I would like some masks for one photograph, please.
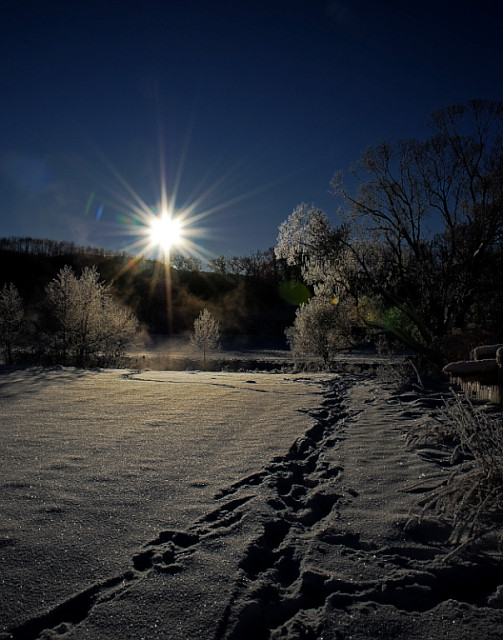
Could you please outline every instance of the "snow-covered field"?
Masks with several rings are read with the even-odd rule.
[[[431,455],[406,449],[403,433],[426,415],[420,397],[409,394],[400,401],[375,378],[353,375],[173,372],[83,371],[72,369],[3,369],[0,374],[0,558],[1,562],[0,638],[78,640],[119,639],[220,640],[313,639],[335,640],[500,638],[503,625],[503,563],[497,554],[448,560],[447,527],[428,520],[404,530],[421,496],[447,472]]]
[[[274,456],[284,453],[313,420],[304,412],[319,403],[321,390],[315,378],[309,383],[296,376],[149,372],[139,375],[117,370],[98,373],[71,369],[37,370],[17,370],[0,376],[1,410],[0,452],[2,473],[1,490],[0,548],[2,567],[1,621],[3,629],[40,614],[103,578],[124,570],[140,546],[166,528],[184,528],[214,505],[213,495],[220,489],[261,468]]]

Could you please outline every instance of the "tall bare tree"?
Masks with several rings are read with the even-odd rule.
[[[503,103],[474,101],[466,104],[436,110],[429,121],[434,133],[427,141],[401,140],[395,143],[385,142],[367,149],[355,169],[361,185],[356,196],[351,196],[342,186],[338,175],[332,185],[343,194],[350,206],[347,215],[361,242],[352,244],[359,265],[365,274],[372,270],[365,251],[369,241],[377,242],[381,248],[381,274],[371,273],[379,293],[390,303],[397,306],[416,324],[424,341],[429,343],[435,336],[444,335],[454,327],[463,325],[482,290],[497,289],[497,273],[491,273],[491,251],[502,244],[503,227]]]

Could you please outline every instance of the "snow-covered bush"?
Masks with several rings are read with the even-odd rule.
[[[351,344],[351,309],[349,305],[336,299],[318,295],[313,297],[309,302],[301,305],[297,310],[294,325],[286,330],[286,336],[297,366],[302,366],[313,360],[319,363],[326,369],[338,350],[347,347]]]

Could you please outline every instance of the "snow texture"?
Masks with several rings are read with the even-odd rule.
[[[0,552],[2,563],[0,638],[22,640],[61,638],[67,640],[124,639],[259,640],[294,639],[315,640],[500,638],[503,621],[503,562],[498,554],[482,549],[479,554],[450,556],[447,526],[433,519],[411,520],[421,497],[446,476],[440,451],[407,449],[404,434],[425,418],[437,399],[410,393],[401,397],[371,376],[200,373],[4,369],[0,378],[2,484],[1,490]]]

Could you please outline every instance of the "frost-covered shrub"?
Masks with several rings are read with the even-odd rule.
[[[65,266],[49,284],[46,289],[46,297],[42,306],[40,322],[42,346],[45,356],[54,362],[84,366],[104,364],[110,366],[119,364],[127,344],[135,334],[138,324],[134,314],[114,300],[109,287],[99,281],[99,274],[96,268],[85,268],[79,278],[70,267]]]
[[[501,436],[503,424],[502,416],[499,412],[490,414],[474,406],[467,400],[453,393],[453,400],[447,402],[440,421],[443,427],[445,439],[457,444],[453,455],[454,466],[452,474],[426,497],[422,503],[425,510],[433,510],[452,525],[450,540],[456,544],[469,542],[486,531],[496,522],[501,523],[503,516],[503,441]]]
[[[315,296],[307,303],[300,306],[297,310],[294,325],[286,330],[286,336],[295,361],[297,365],[304,365],[313,360],[326,367],[334,357],[337,351],[351,345],[351,310],[347,303],[323,296]]]

